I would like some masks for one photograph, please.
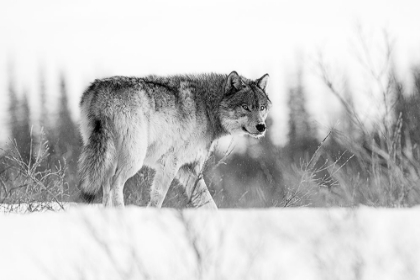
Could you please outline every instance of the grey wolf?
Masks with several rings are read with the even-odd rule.
[[[193,207],[217,208],[200,173],[215,140],[225,135],[247,135],[258,138],[264,136],[266,129],[265,121],[271,102],[265,91],[269,77],[267,73],[257,80],[249,80],[234,71],[228,75],[213,74],[169,76],[171,77],[148,76],[143,78],[117,76],[94,81],[84,92],[80,103],[81,113],[81,122],[80,127],[83,143],[83,147],[79,162],[79,169],[81,197],[91,203],[102,186],[104,206],[113,206],[120,207],[124,205],[123,188],[126,181],[140,170],[143,165],[153,168],[156,172],[151,189],[149,206],[161,207],[171,182],[176,177],[184,187]]]

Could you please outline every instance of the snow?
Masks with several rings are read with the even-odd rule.
[[[321,209],[301,208],[297,209],[231,210],[210,211],[200,210],[149,209],[134,207],[122,209],[106,209],[86,206],[72,207],[66,211],[25,214],[0,214],[0,279],[284,279],[420,279],[420,208],[404,209],[379,209],[367,208],[343,209]]]

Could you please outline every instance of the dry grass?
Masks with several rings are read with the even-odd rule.
[[[338,191],[335,196],[338,205],[350,205],[365,204],[373,206],[396,207],[406,207],[420,203],[420,164],[419,159],[420,151],[419,147],[410,137],[410,125],[406,123],[396,109],[398,100],[402,98],[403,93],[396,78],[392,62],[393,44],[385,31],[384,35],[385,49],[382,65],[374,66],[371,58],[373,51],[368,48],[364,38],[359,29],[359,43],[361,51],[357,57],[364,72],[370,77],[373,87],[377,89],[377,107],[383,109],[380,113],[377,122],[371,127],[367,127],[364,118],[354,105],[350,97],[334,83],[327,66],[320,59],[319,66],[322,79],[332,95],[338,99],[344,109],[351,130],[336,133],[334,138],[336,147],[351,154],[354,158],[351,165],[342,167],[335,172],[330,172],[332,178],[336,183],[333,188]],[[331,159],[331,155],[327,152],[324,156]],[[333,197],[332,192],[328,192],[329,197]]]
[[[42,130],[38,137],[39,141],[35,143],[35,138],[31,130],[31,138],[29,159],[25,160],[18,147],[18,143],[14,140],[10,148],[5,154],[2,159],[2,168],[0,176],[0,181],[1,187],[0,196],[1,212],[12,212],[16,211],[23,212],[31,212],[51,210],[64,209],[63,203],[69,195],[69,189],[65,179],[66,166],[65,161],[59,162],[57,166],[50,167],[48,162],[49,154],[49,147]]]

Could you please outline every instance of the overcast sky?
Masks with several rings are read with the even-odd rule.
[[[420,60],[420,31],[419,1],[410,0],[374,1],[359,0],[341,1],[336,0],[250,1],[115,1],[1,0],[0,6],[0,105],[3,112],[7,107],[7,84],[8,70],[13,64],[13,75],[20,92],[27,90],[35,107],[34,118],[37,114],[40,69],[46,76],[49,101],[48,105],[54,112],[60,72],[64,74],[68,82],[71,108],[76,121],[79,115],[77,105],[83,90],[93,79],[113,75],[134,75],[215,72],[228,73],[234,70],[249,78],[257,78],[268,72],[271,78],[268,90],[275,104],[273,112],[277,120],[275,128],[280,142],[284,141],[287,131],[287,110],[284,105],[287,100],[287,87],[293,84],[298,62],[302,62],[308,89],[309,109],[320,126],[328,126],[331,121],[329,117],[338,111],[338,104],[317,79],[314,63],[321,52],[335,73],[345,73],[356,85],[360,78],[354,64],[354,51],[357,47],[356,26],[361,26],[365,35],[375,52],[381,48],[382,30],[387,30],[396,43],[396,64],[403,76],[408,73],[409,68]],[[7,115],[2,113],[0,126],[4,128],[7,124]]]

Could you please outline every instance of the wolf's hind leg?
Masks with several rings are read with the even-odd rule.
[[[128,162],[119,166],[113,179],[111,187],[111,191],[112,203],[114,207],[124,207],[124,194],[123,192],[126,181],[137,173],[141,168],[143,164],[145,152],[143,153],[137,154],[137,157],[132,157],[129,159],[124,159],[129,161]]]
[[[177,169],[175,161],[171,158],[166,158],[160,162],[152,167],[156,171],[150,192],[150,202],[148,203],[148,207],[156,207],[160,208],[162,205],[167,193],[173,179],[176,173]]]
[[[189,199],[189,203],[193,206],[197,208],[217,209],[217,206],[214,201],[202,177],[196,167],[188,166],[184,166],[179,169],[177,174],[177,178],[181,184],[185,187],[186,194]]]
[[[118,207],[124,207],[124,196],[123,191],[125,182],[132,176],[129,176],[125,174],[124,175],[120,174],[122,175],[116,176],[112,186],[111,191],[112,202],[113,206]]]
[[[105,179],[102,187],[103,189],[103,198],[102,202],[104,207],[112,207],[112,199],[111,195],[110,186],[111,176],[106,179]]]
[[[112,197],[112,203],[114,207],[124,207],[124,195],[123,191],[126,181],[133,176],[142,168],[144,160],[147,150],[147,142],[141,139],[147,138],[147,136],[135,133],[131,133],[135,136],[125,138],[127,139],[122,143],[121,148],[118,152],[118,163],[116,168],[113,173],[114,174],[111,184],[110,196]]]

